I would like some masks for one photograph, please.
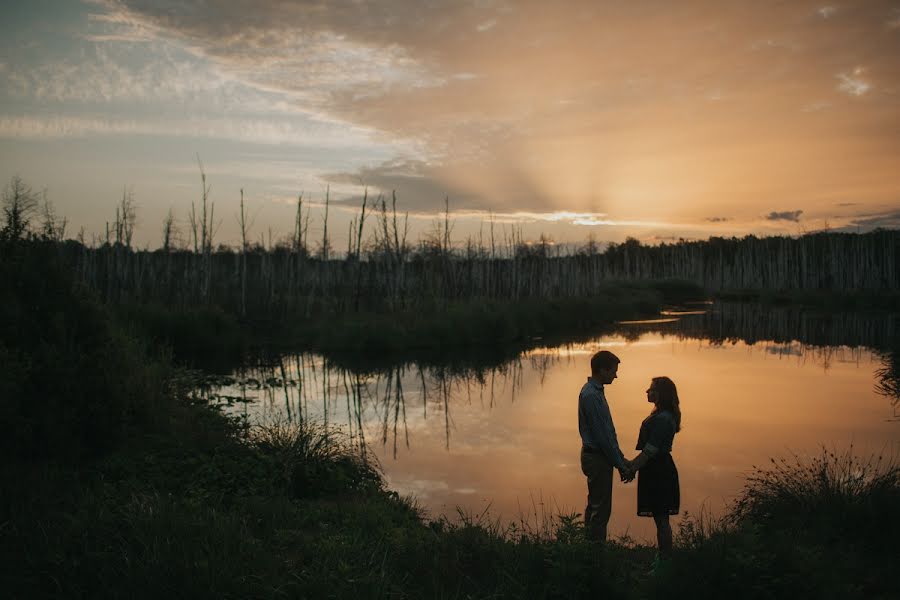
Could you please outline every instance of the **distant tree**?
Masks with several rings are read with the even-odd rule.
[[[163,251],[167,253],[171,251],[174,247],[178,245],[178,239],[179,233],[173,209],[174,208],[170,207],[166,216],[163,221],[163,242],[162,247]]]
[[[123,194],[121,202],[116,208],[115,233],[115,242],[130,248],[137,219],[137,206],[135,202],[133,190],[127,187],[123,189]]]
[[[587,241],[576,250],[576,255],[583,256],[593,257],[600,253],[600,246],[597,241],[595,234],[591,232],[588,237]]]
[[[2,198],[2,207],[4,222],[0,235],[3,239],[12,240],[20,239],[28,232],[31,219],[35,216],[38,210],[38,196],[33,191],[18,175],[14,175],[4,190]]]
[[[43,201],[41,207],[41,218],[40,235],[45,239],[60,242],[65,238],[65,233],[68,221],[66,217],[57,215],[56,211],[52,203],[48,200],[46,191],[43,192]]]

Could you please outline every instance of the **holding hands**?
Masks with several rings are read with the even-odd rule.
[[[633,462],[626,459],[624,462],[624,467],[620,469],[620,476],[621,482],[625,483],[629,483],[635,479],[636,474],[636,470],[634,466]]]

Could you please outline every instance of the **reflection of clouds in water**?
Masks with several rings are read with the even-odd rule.
[[[387,482],[389,487],[402,495],[412,496],[418,498],[425,499],[435,492],[445,492],[450,489],[449,485],[444,481],[424,479],[410,479],[406,480],[393,478],[387,475]]]
[[[476,423],[470,423],[465,432],[465,439],[452,439],[451,453],[459,457],[468,455],[475,456],[483,455],[485,447],[490,447],[493,452],[521,452],[518,442],[516,432],[495,421],[482,420]],[[456,431],[455,427],[451,434]]]
[[[640,347],[655,346],[668,343],[665,339],[642,338],[637,340],[631,340],[617,336],[608,338],[599,338],[591,342],[572,344],[555,347],[542,347],[529,350],[523,353],[523,357],[542,356],[548,355],[562,357],[591,355],[599,350],[620,347]],[[647,331],[646,335],[653,335],[658,333]]]
[[[763,356],[796,357],[799,365],[812,364],[828,370],[835,363],[863,365],[871,360],[872,352],[858,347],[836,346],[812,346],[797,342],[742,342],[736,339],[711,340],[679,332],[641,332],[638,340],[615,334],[589,341],[554,347],[534,348],[499,366],[484,368],[420,367],[410,364],[359,374],[315,355],[291,355],[272,366],[241,369],[224,385],[211,385],[210,397],[228,405],[229,412],[245,412],[256,422],[278,418],[324,420],[331,424],[344,426],[350,435],[361,442],[409,446],[412,433],[439,430],[449,443],[456,428],[453,413],[467,406],[489,411],[515,402],[522,389],[525,372],[540,375],[539,387],[543,387],[546,376],[561,364],[584,363],[587,371],[587,357],[602,348],[650,348],[671,345],[673,352],[713,351],[717,354],[738,350],[751,356],[756,351]],[[485,444],[505,447],[515,443],[518,433],[484,420],[467,433],[465,444],[454,440],[453,451],[465,453],[477,450]],[[251,402],[250,408],[240,402],[245,399]]]
[[[844,439],[848,432],[879,442],[886,435],[881,427],[885,406],[871,391],[872,352],[858,348],[809,346],[799,342],[730,339],[714,340],[676,331],[647,332],[634,341],[616,333],[584,343],[531,350],[504,364],[479,367],[448,365],[439,367],[404,365],[357,373],[316,357],[284,357],[286,378],[298,381],[294,388],[254,390],[261,403],[248,407],[252,423],[261,407],[284,411],[286,394],[295,406],[305,393],[309,404],[304,415],[316,421],[327,413],[329,424],[341,424],[357,442],[371,449],[386,470],[388,488],[416,498],[432,515],[455,515],[456,506],[479,515],[485,505],[507,521],[535,512],[531,500],[550,490],[559,496],[561,507],[581,512],[584,492],[577,456],[578,438],[573,402],[587,369],[589,355],[598,349],[622,347],[627,361],[650,369],[660,363],[671,367],[690,402],[689,426],[678,440],[676,461],[683,476],[683,505],[693,513],[705,503],[714,514],[738,492],[753,463],[761,464],[771,455],[784,454],[788,438],[799,449],[816,449],[821,442]],[[634,432],[645,415],[644,406],[623,401],[632,394],[642,400],[643,386],[627,375],[616,386],[614,414],[621,443],[630,450]],[[633,488],[618,488],[613,530],[628,528],[643,536],[647,523],[632,516]],[[266,370],[246,371],[262,383],[282,375],[278,364]],[[716,390],[731,389],[726,403]],[[833,364],[826,377],[819,366]],[[829,410],[822,414],[822,401],[828,401]]]
[[[781,356],[800,356],[804,353],[800,345],[792,345],[775,345],[766,347],[764,350],[770,354]]]

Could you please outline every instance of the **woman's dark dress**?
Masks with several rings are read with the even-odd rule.
[[[678,514],[680,506],[680,493],[678,473],[671,455],[672,444],[676,429],[674,415],[668,411],[661,411],[646,418],[642,423],[636,448],[641,451],[648,442],[658,449],[657,454],[652,458],[638,471],[637,488],[637,512],[638,516],[671,515]]]

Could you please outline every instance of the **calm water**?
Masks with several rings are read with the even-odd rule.
[[[618,332],[582,343],[530,350],[507,364],[482,369],[403,365],[364,374],[340,368],[315,355],[288,355],[273,367],[240,370],[233,375],[235,382],[212,389],[214,399],[232,403],[228,411],[244,413],[253,421],[312,419],[340,426],[360,447],[364,445],[379,458],[391,489],[416,497],[432,516],[484,512],[508,522],[523,518],[533,523],[543,514],[582,512],[587,489],[578,462],[577,395],[589,372],[589,356],[598,349],[610,349],[622,359],[618,380],[606,389],[622,450],[631,459],[640,423],[650,410],[644,392],[652,376],[667,375],[679,386],[684,422],[672,452],[681,476],[682,511],[719,513],[741,490],[744,476],[756,465],[766,465],[771,457],[816,454],[823,447],[841,450],[851,446],[859,454],[900,452],[900,428],[896,401],[875,392],[878,373],[884,362],[879,352],[845,345],[810,346],[796,341],[745,341],[747,334],[722,336],[723,314],[713,314],[682,316],[677,321],[645,325],[622,325]],[[615,482],[611,533],[652,540],[653,521],[635,516],[635,485]],[[883,325],[871,328],[874,336],[883,333]],[[849,325],[853,336],[862,325]]]

